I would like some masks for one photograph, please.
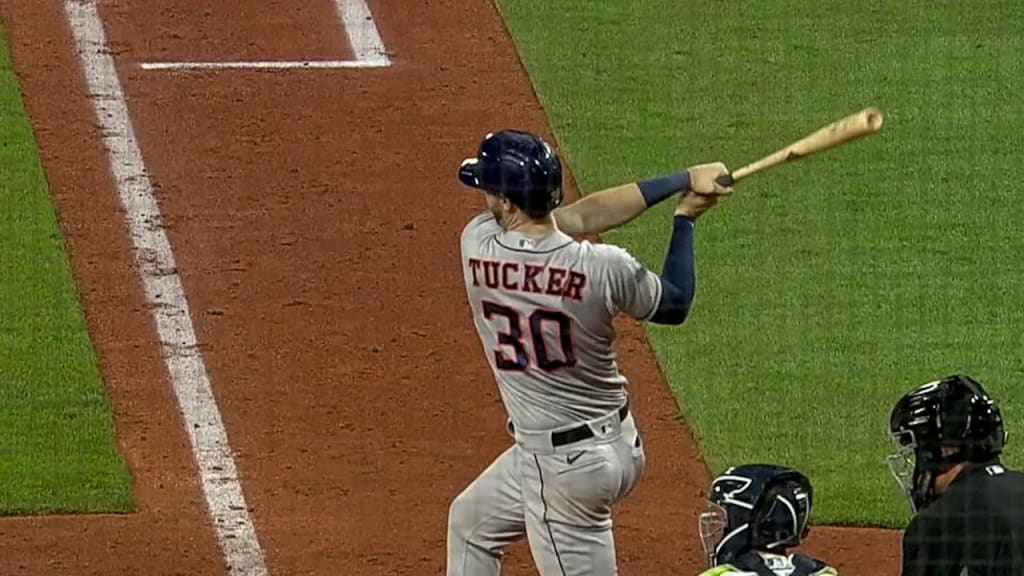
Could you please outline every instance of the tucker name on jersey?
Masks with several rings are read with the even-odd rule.
[[[482,284],[491,289],[557,296],[578,300],[582,300],[582,292],[587,282],[587,277],[581,272],[564,268],[511,261],[484,260],[477,258],[469,258],[468,263],[472,272],[473,286],[478,287]]]

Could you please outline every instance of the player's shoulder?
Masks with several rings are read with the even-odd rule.
[[[489,237],[492,237],[500,232],[501,228],[496,219],[493,213],[488,210],[484,210],[470,219],[464,227],[461,234],[461,243],[464,250],[470,245]]]
[[[928,506],[919,510],[911,519],[904,534],[905,539],[912,539],[921,535],[929,536],[938,531],[947,531],[959,525],[963,515],[963,510],[975,500],[978,493],[967,490],[962,490],[963,486],[952,487],[941,497],[936,499]]]
[[[954,500],[960,500],[951,494],[947,493],[929,506],[918,511],[911,519],[903,533],[902,541],[904,550],[913,550],[926,549],[932,547],[953,535],[963,533],[964,527],[961,516],[957,511],[963,507]],[[948,542],[946,546],[954,546],[958,543],[955,537]]]
[[[468,234],[481,229],[492,229],[496,231],[500,229],[495,216],[490,210],[485,209],[472,217],[463,228],[462,234],[464,238]]]
[[[1000,464],[1006,474],[1010,477],[1016,478],[1018,480],[1024,480],[1024,471],[1017,469],[1012,469]]]
[[[1019,494],[1024,488],[1024,472],[1008,468],[1002,463],[996,462],[990,464],[979,466],[964,483],[966,488],[976,492],[976,485],[995,493],[1012,493]],[[952,488],[958,487],[959,482],[954,484]]]
[[[996,491],[1004,495],[1004,500],[1012,503],[1013,507],[1019,510],[1024,504],[1024,471],[1006,469],[1005,474],[996,482],[999,486]]]
[[[639,261],[633,254],[623,247],[612,244],[598,243],[592,243],[588,240],[580,242],[582,250],[590,252],[593,258],[610,266],[620,266],[624,265],[639,266]]]
[[[592,244],[592,257],[586,258],[588,262],[587,269],[588,275],[603,278],[615,285],[620,285],[624,282],[639,285],[644,278],[651,273],[647,267],[627,249],[611,244]]]

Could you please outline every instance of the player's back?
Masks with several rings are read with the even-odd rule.
[[[1009,470],[997,463],[986,464],[969,464],[952,483],[945,494],[915,516],[906,532],[905,572],[909,574],[925,574],[932,576],[959,575],[964,568],[980,576],[1017,576],[1024,573],[1024,474]]]
[[[991,574],[1024,574],[1024,474],[1018,471],[1009,470],[1000,464],[994,464],[985,467],[966,478],[962,491],[977,491],[984,502],[983,513],[968,514],[968,538],[974,541],[973,549],[969,549],[968,554],[974,557],[982,557],[994,549],[998,551]],[[980,542],[985,531],[989,533],[989,542]],[[994,516],[999,521],[993,521]]]
[[[626,400],[625,379],[618,371],[613,344],[615,334],[611,320],[620,312],[642,318],[654,313],[662,289],[656,275],[645,269],[625,251],[615,246],[578,241],[558,231],[540,237],[502,230],[489,211],[474,218],[462,232],[462,260],[467,293],[483,348],[493,369],[504,402],[515,427],[525,430],[546,430],[605,415],[621,407]]]

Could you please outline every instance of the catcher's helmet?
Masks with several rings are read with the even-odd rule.
[[[907,495],[912,513],[934,502],[934,478],[960,462],[986,462],[998,457],[1008,438],[999,407],[978,382],[965,375],[953,375],[925,384],[906,394],[895,405],[890,416],[889,431],[898,451],[887,458],[887,462],[895,478]]]
[[[562,202],[562,169],[560,160],[552,148],[539,137],[528,132],[516,130],[504,130],[487,134],[480,144],[476,157],[465,159],[460,166],[459,179],[463,184],[505,197],[532,218],[541,218],[550,212]]]
[[[780,466],[764,464],[749,464],[730,468],[713,480],[708,500],[709,511],[700,515],[699,526],[700,535],[709,566],[723,564],[752,551],[784,553],[786,549],[798,546],[810,531],[808,524],[813,498],[813,490],[808,478],[798,471]]]

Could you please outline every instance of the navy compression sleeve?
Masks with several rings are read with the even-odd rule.
[[[693,232],[694,222],[686,216],[676,215],[674,219],[673,230],[661,277],[662,295],[657,310],[650,320],[654,323],[679,325],[685,321],[695,294],[695,274],[693,240]]]
[[[690,179],[688,171],[682,171],[677,173],[650,179],[638,182],[637,185],[644,199],[646,206],[651,207],[676,193],[688,190],[690,186]]]

